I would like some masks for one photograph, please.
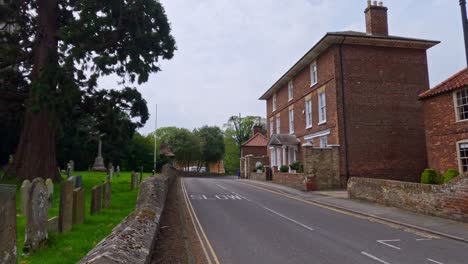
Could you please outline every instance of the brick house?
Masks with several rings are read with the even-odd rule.
[[[428,166],[442,173],[449,169],[457,169],[462,173],[468,171],[468,69],[464,69],[432,89],[421,94],[420,98],[423,104],[425,119]]]
[[[241,146],[241,157],[244,157],[248,155],[259,156],[266,156],[267,154],[267,148],[268,140],[266,136],[262,134],[263,127],[260,125],[255,125],[253,128],[253,134],[251,138]]]
[[[418,100],[418,95],[429,89],[427,57],[426,51],[440,42],[434,41],[388,35],[387,7],[368,1],[368,6],[365,10],[366,32],[345,31],[328,33],[314,46],[271,87],[259,98],[266,101],[269,143],[268,150],[271,165],[276,168],[303,159],[303,145],[312,145],[317,148],[338,148],[340,177],[343,184],[350,177],[368,177],[410,181],[417,181],[421,172],[427,165],[424,124],[422,102]]]

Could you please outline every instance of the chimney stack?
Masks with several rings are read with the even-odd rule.
[[[262,135],[263,130],[263,126],[260,124],[255,124],[253,127],[253,135],[258,134],[256,133],[261,133]]]
[[[388,19],[387,14],[388,8],[384,6],[382,1],[378,2],[377,1],[371,2],[373,1],[367,1],[367,7],[365,11],[366,21],[366,31],[368,34],[375,35],[388,36]]]

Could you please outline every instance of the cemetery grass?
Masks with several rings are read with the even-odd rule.
[[[130,172],[122,172],[120,177],[114,177],[111,190],[111,207],[108,209],[102,209],[100,213],[94,215],[90,215],[91,187],[104,183],[107,174],[100,172],[75,172],[74,175],[81,175],[83,178],[83,185],[86,199],[85,206],[85,224],[73,225],[72,231],[64,234],[54,233],[49,233],[49,238],[47,248],[42,249],[29,256],[23,256],[22,248],[24,244],[25,222],[24,216],[19,215],[20,209],[20,189],[21,183],[9,182],[3,182],[17,185],[17,232],[19,263],[29,264],[40,263],[75,263],[85,256],[92,248],[104,238],[111,233],[112,229],[117,225],[134,209],[137,197],[138,189],[130,191]],[[54,193],[53,206],[49,210],[49,217],[58,216],[60,184],[54,183]],[[148,174],[144,174],[144,178],[150,176],[149,172]]]

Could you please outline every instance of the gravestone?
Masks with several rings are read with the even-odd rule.
[[[0,185],[0,263],[11,264],[17,264],[17,253],[16,214],[16,185]]]
[[[46,187],[42,178],[35,178],[32,182],[29,194],[30,203],[28,203],[26,211],[26,221],[25,240],[23,250],[23,252],[26,256],[41,248],[46,246],[48,237],[48,209],[47,200],[48,192]]]
[[[110,163],[109,170],[109,176],[110,180],[112,180],[114,176],[114,165],[113,167],[112,163]]]
[[[21,199],[20,211],[22,215],[26,215],[27,210],[27,206],[30,200],[29,198],[31,186],[31,182],[28,180],[24,180],[21,187],[21,195],[20,199]]]
[[[111,185],[109,181],[106,181],[103,185],[103,207],[106,208],[110,208],[111,198]]]
[[[73,160],[70,160],[69,162],[70,164],[71,172],[73,175],[74,171],[74,165],[75,165]]]
[[[59,209],[59,232],[64,233],[70,231],[72,227],[73,204],[73,196],[74,182],[69,180],[61,182],[60,202]]]
[[[77,189],[82,188],[82,176],[80,175],[74,176],[75,178],[75,183],[74,188]]]
[[[84,223],[85,209],[85,192],[83,188],[78,188],[80,189],[75,189],[73,192],[73,215],[72,219],[73,219],[72,223],[75,224],[80,224]]]
[[[67,182],[68,181],[72,182],[73,186],[73,188],[76,184],[77,179],[76,181],[77,176],[71,176],[67,178]]]
[[[54,217],[53,217],[49,219],[48,220],[48,230],[49,234],[51,232],[55,232],[55,233],[59,232],[59,228],[58,225],[59,221],[57,220],[60,219],[56,216]]]
[[[135,187],[135,174],[133,170],[131,173],[131,179],[130,188],[132,191]]]
[[[99,185],[93,187],[91,197],[91,214],[95,214],[99,212],[101,209],[102,204],[101,203],[102,199],[101,192],[102,188],[101,185]]]
[[[134,188],[137,188],[139,186],[139,182],[140,174],[139,173],[135,173],[134,178],[135,176],[135,179],[134,184],[135,184]]]
[[[121,173],[120,168],[120,166],[118,165],[116,169],[116,176],[119,177],[120,175],[120,171]]]
[[[53,200],[54,186],[53,182],[49,177],[47,180],[46,178],[45,184],[47,188],[48,192],[48,204],[49,208],[52,208],[53,204]]]

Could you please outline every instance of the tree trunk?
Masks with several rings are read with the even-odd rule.
[[[60,179],[57,169],[55,135],[55,110],[53,97],[57,84],[55,73],[58,66],[58,41],[57,37],[58,25],[57,15],[58,11],[58,7],[57,0],[38,0],[38,28],[35,41],[34,50],[34,64],[32,74],[32,82],[29,95],[25,117],[19,144],[14,159],[13,170],[8,173],[16,173],[17,180],[32,179],[36,177],[49,178],[56,180]]]

